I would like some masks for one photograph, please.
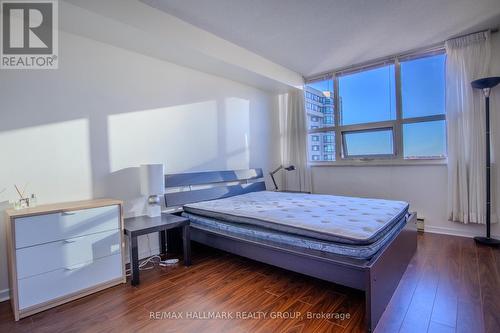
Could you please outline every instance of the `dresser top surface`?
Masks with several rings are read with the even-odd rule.
[[[121,200],[105,198],[106,199],[98,199],[78,201],[49,204],[39,205],[35,207],[25,208],[17,210],[15,209],[8,209],[5,211],[8,217],[13,218],[17,218],[45,214],[60,212],[87,209],[115,205],[120,205],[124,203]]]

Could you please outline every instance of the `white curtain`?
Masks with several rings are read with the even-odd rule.
[[[304,92],[299,89],[294,89],[285,94],[279,95],[279,110],[281,141],[281,164],[286,167],[292,165],[296,167],[296,171],[283,171],[283,189],[287,190],[311,192],[311,176],[307,153],[307,126],[306,115],[304,107]]]
[[[481,91],[471,87],[471,81],[488,76],[491,50],[490,32],[482,32],[450,40],[445,43],[447,53],[446,68],[446,103],[448,143],[448,214],[450,220],[465,223],[485,223],[486,201],[485,151],[485,112],[484,97]],[[492,209],[492,221],[496,220],[494,210]]]

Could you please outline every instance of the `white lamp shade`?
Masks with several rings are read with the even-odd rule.
[[[160,195],[164,193],[165,186],[164,165],[162,164],[149,164],[145,165],[140,165],[140,178],[141,194],[145,196]]]

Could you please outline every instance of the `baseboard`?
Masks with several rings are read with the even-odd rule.
[[[4,290],[0,290],[0,302],[6,301],[10,299],[10,292],[9,294],[10,290],[8,289],[2,289]]]
[[[443,227],[437,226],[425,225],[425,232],[448,235],[472,238],[481,235],[476,232],[472,231],[459,230],[452,228]],[[500,238],[500,235],[497,235],[493,234],[492,237],[497,239]]]

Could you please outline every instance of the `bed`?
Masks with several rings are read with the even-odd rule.
[[[364,291],[366,299],[365,319],[367,331],[374,330],[416,249],[416,214],[410,214],[407,202],[323,195],[266,191],[261,169],[251,169],[166,175],[167,192],[165,198],[167,206],[182,206],[184,215],[191,220],[191,239],[206,245],[303,274]]]

